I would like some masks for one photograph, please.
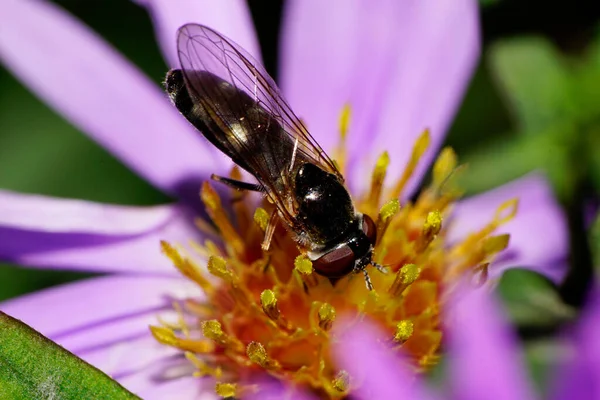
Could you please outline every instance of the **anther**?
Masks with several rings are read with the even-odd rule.
[[[377,228],[377,240],[378,244],[381,243],[383,237],[392,220],[393,217],[397,214],[400,209],[400,203],[398,199],[393,199],[388,202],[384,205],[381,208],[378,215],[378,219],[376,224]]]
[[[211,256],[209,259],[207,269],[211,274],[220,278],[227,282],[232,283],[234,280],[234,276],[232,272],[228,269],[226,265],[226,261],[221,257],[217,256]]]
[[[223,238],[225,243],[233,248],[234,251],[238,254],[242,254],[244,249],[244,243],[229,220],[229,218],[226,214],[223,207],[219,196],[217,193],[208,182],[204,182],[201,189],[200,196],[206,207],[207,212],[212,220],[218,228]]]
[[[440,231],[442,226],[442,217],[440,211],[432,211],[427,214],[425,222],[423,226],[422,232],[416,244],[416,250],[418,254],[419,253],[426,249],[429,244],[433,241]]]
[[[381,196],[383,185],[386,175],[390,160],[388,152],[384,151],[378,159],[372,175],[371,182],[371,188],[369,192],[369,197],[367,203],[369,209],[374,211],[378,208]]]
[[[256,210],[253,217],[254,221],[260,228],[263,232],[265,232],[267,228],[269,221],[270,217],[266,210],[260,207],[256,209]]]
[[[186,277],[197,283],[206,293],[210,293],[212,290],[212,286],[206,278],[202,274],[198,268],[188,259],[180,255],[176,248],[175,248],[165,241],[160,242],[162,252],[169,258],[177,269]]]
[[[414,324],[409,320],[401,320],[396,326],[396,330],[394,336],[394,341],[399,343],[403,343],[407,341],[412,335],[414,331]]]
[[[214,345],[208,341],[200,340],[193,340],[182,338],[178,338],[173,331],[167,328],[154,326],[150,326],[150,330],[154,338],[159,342],[163,344],[196,353],[208,353],[214,350]]]
[[[237,386],[236,384],[228,383],[221,383],[217,382],[215,387],[215,391],[217,395],[223,398],[235,398],[237,394]]]
[[[419,161],[429,146],[430,142],[430,137],[429,130],[425,130],[420,136],[417,140],[413,148],[412,152],[411,157],[400,179],[392,191],[390,195],[391,198],[400,198],[404,188],[406,184],[412,175],[414,171],[417,166]]]
[[[314,287],[318,285],[318,280],[315,274],[312,266],[312,262],[304,255],[300,255],[295,258],[294,262],[295,270],[299,273],[301,277],[308,287]]]
[[[327,331],[331,328],[334,321],[336,317],[336,312],[334,307],[327,303],[323,303],[320,307],[318,311],[318,315],[319,323],[320,328]]]
[[[275,370],[280,368],[279,363],[275,360],[271,359],[268,355],[263,345],[257,342],[250,342],[246,348],[246,352],[249,359],[254,363],[268,370]]]
[[[350,384],[350,377],[348,373],[344,370],[341,370],[336,376],[333,380],[332,383],[333,388],[337,390],[338,392],[345,393],[349,390]]]
[[[488,257],[497,253],[507,248],[509,243],[510,235],[508,234],[502,234],[495,236],[489,237],[485,239],[482,246],[484,254]]]
[[[278,320],[280,316],[280,310],[278,309],[277,300],[275,293],[272,290],[268,289],[261,293],[260,297],[262,308],[265,313],[268,317],[274,321]]]
[[[238,350],[242,348],[240,343],[237,340],[230,337],[222,330],[222,326],[220,322],[215,320],[202,321],[201,328],[204,336],[207,338],[224,347],[233,347]]]
[[[395,296],[402,294],[409,286],[419,278],[421,270],[417,265],[413,264],[406,264],[396,273],[396,277],[394,281],[389,290],[389,293]]]

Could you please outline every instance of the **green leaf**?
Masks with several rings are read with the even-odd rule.
[[[491,47],[489,59],[491,68],[500,89],[508,104],[515,116],[521,130],[528,133],[537,133],[558,121],[570,120],[577,112],[571,91],[568,70],[563,67],[560,57],[550,43],[544,39],[535,37],[513,39],[500,42]]]
[[[548,326],[553,326],[571,319],[575,316],[575,310],[563,303],[555,287],[541,275],[526,269],[511,269],[503,274],[497,289],[505,305],[506,310],[514,323],[521,326],[537,327]]]
[[[5,314],[0,311],[0,399],[137,399],[138,397],[129,392],[101,371],[90,365],[43,336],[25,324]]]
[[[516,135],[508,135],[485,146],[475,149],[472,153],[461,156],[461,161],[469,167],[460,175],[459,186],[465,190],[466,194],[470,195],[486,191],[520,177],[534,170],[543,170],[551,182],[559,198],[566,199],[573,193],[574,182],[570,152],[573,145],[570,141],[577,140],[577,135],[568,133],[573,131],[573,127],[557,124],[537,135],[520,134]]]

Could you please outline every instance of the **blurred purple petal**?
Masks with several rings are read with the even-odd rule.
[[[131,207],[102,204],[78,200],[62,199],[0,191],[0,259],[26,265],[104,272],[124,272],[176,274],[173,264],[160,251],[160,239],[175,243],[186,243],[191,239],[199,237],[197,229],[192,225],[192,217],[175,205],[148,207]]]
[[[147,8],[152,15],[158,39],[166,59],[171,67],[179,67],[176,45],[176,32],[179,27],[187,23],[196,23],[206,25],[214,29],[233,40],[260,61],[260,50],[249,10],[245,2],[237,0],[220,0],[216,2],[208,0],[158,0],[135,0]]]
[[[0,60],[35,93],[74,124],[159,188],[173,194],[189,193],[191,186],[195,197],[201,181],[212,172],[219,172],[219,161],[188,124],[169,103],[166,96],[136,68],[87,27],[57,6],[45,1],[19,0],[2,0],[0,4]]]
[[[472,0],[444,0],[433,5],[426,2],[410,1],[369,2],[365,0],[331,2],[295,0],[286,9],[282,42],[282,87],[296,112],[307,121],[308,127],[326,150],[331,150],[338,140],[338,118],[344,104],[350,101],[353,112],[349,138],[350,154],[355,155],[350,161],[350,185],[361,191],[368,185],[371,169],[365,166],[373,165],[376,158],[385,149],[392,155],[389,171],[390,179],[398,178],[408,160],[415,140],[426,127],[431,129],[432,143],[409,186],[414,188],[440,145],[470,77],[479,53],[479,33],[477,19],[477,3]],[[368,154],[366,162],[362,157]]]
[[[187,376],[176,379],[168,380],[160,382],[156,382],[151,379],[146,381],[148,382],[143,389],[135,389],[141,382],[133,384],[126,380],[123,383],[127,388],[134,387],[133,391],[143,399],[148,400],[183,399],[184,400],[202,400],[219,399],[215,392],[215,381],[209,378],[202,378]],[[144,378],[144,375],[137,375],[134,379]]]
[[[560,282],[567,272],[566,261],[569,250],[568,229],[565,215],[555,199],[548,183],[542,175],[534,173],[483,194],[462,201],[458,203],[453,214],[448,237],[449,242],[455,242],[482,228],[493,219],[497,206],[512,198],[519,198],[518,212],[515,218],[498,229],[495,234],[507,233],[511,235],[508,249],[501,255],[499,260],[493,264],[490,272],[496,276],[508,267],[520,266],[528,268],[544,275],[555,282]]]
[[[111,276],[86,280],[49,289],[2,303],[0,309],[8,314],[18,318],[66,348],[115,378],[129,376],[145,370],[159,362],[170,359],[177,361],[180,355],[178,351],[160,344],[151,336],[148,325],[158,323],[158,316],[174,322],[175,318],[172,306],[173,301],[192,296],[197,297],[201,295],[199,290],[183,279],[160,277]]]
[[[509,323],[503,317],[499,307],[484,289],[460,293],[458,298],[452,300],[447,310],[445,323],[448,341],[449,381],[453,399],[466,400],[488,399],[493,400],[531,400],[536,398],[529,385],[527,372],[523,366],[517,343],[517,339],[509,327]]]
[[[417,399],[421,400],[434,399],[433,395],[427,392],[421,383],[400,359],[383,344],[390,341],[376,327],[365,320],[359,324],[355,325],[342,335],[338,341],[334,342],[334,354],[341,368],[347,371],[356,381],[361,382],[361,386],[352,393],[360,399]]]
[[[590,294],[584,311],[578,324],[573,330],[569,339],[574,351],[570,355],[569,360],[556,371],[555,378],[550,381],[556,383],[551,386],[553,395],[551,398],[557,400],[567,400],[571,399],[586,400],[600,399],[600,342],[598,338],[598,330],[600,326],[600,291],[596,285]]]

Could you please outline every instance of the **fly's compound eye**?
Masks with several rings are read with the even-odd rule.
[[[354,269],[355,261],[355,255],[349,246],[345,244],[323,255],[313,262],[313,267],[318,274],[331,278],[341,277],[349,273]]]
[[[376,225],[370,216],[363,214],[363,219],[362,228],[363,232],[365,235],[369,240],[373,246],[376,244],[377,236],[377,230]]]

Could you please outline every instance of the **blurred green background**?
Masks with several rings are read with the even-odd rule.
[[[574,315],[584,299],[585,291],[592,278],[595,249],[600,250],[600,221],[589,228],[583,210],[589,208],[600,192],[600,1],[566,1],[480,0],[483,35],[483,57],[446,141],[470,167],[461,181],[468,194],[477,193],[509,181],[535,169],[545,170],[568,216],[571,233],[571,271],[567,280],[560,288],[554,288],[542,278],[523,271],[515,271],[504,278],[499,289],[522,336],[528,342],[527,353],[536,376],[543,376],[553,344],[551,334]],[[120,204],[143,205],[163,203],[169,199],[138,177],[32,95],[5,70],[0,67],[0,188],[18,191]],[[152,26],[145,11],[130,1],[61,0],[57,2],[93,28],[143,70],[158,86],[167,70],[155,41]],[[0,268],[0,300],[9,298],[86,276],[81,274],[29,269],[3,264]],[[276,76],[276,53],[281,1],[249,1],[263,48],[267,69]],[[597,255],[595,265],[600,265]]]

